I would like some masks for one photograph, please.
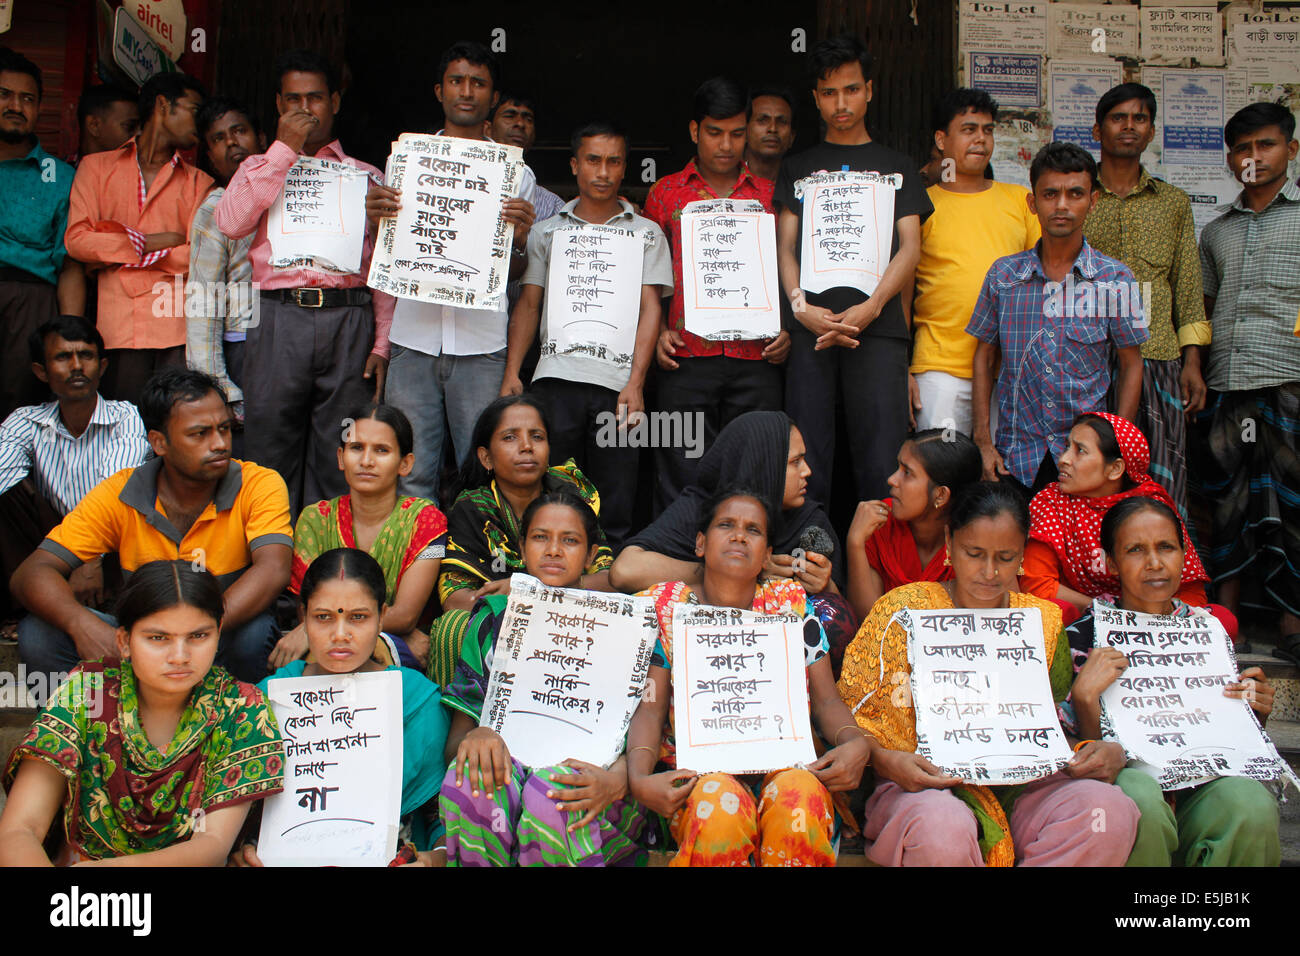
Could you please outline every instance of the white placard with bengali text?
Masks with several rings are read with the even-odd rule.
[[[907,632],[912,694],[916,717],[917,751],[947,774],[977,785],[1020,784],[1050,776],[1066,764],[1072,755],[1061,728],[1051,690],[1041,614],[1034,608],[981,610],[961,609],[899,612]]]
[[[779,289],[774,218],[757,200],[716,199],[691,202],[682,209],[681,236],[683,255],[682,275],[685,329],[708,340],[717,341],[772,338],[780,333]]]
[[[607,225],[591,224],[553,230],[545,296],[546,338],[541,344],[541,355],[584,355],[630,370],[640,315],[645,239],[632,230]]]
[[[1199,65],[1223,65],[1224,38],[1221,18],[1215,7],[1163,6],[1143,5],[1141,9],[1141,56],[1148,62],[1176,63],[1187,58],[1195,58]]]
[[[271,248],[269,264],[276,269],[304,269],[337,274],[355,274],[360,271],[366,225],[365,201],[369,180],[367,172],[347,164],[314,157],[300,156],[288,172],[280,195],[268,210],[267,233]]]
[[[1266,782],[1286,776],[1300,789],[1300,782],[1277,752],[1246,701],[1223,696],[1224,685],[1238,681],[1239,669],[1227,634],[1215,617],[1201,613],[1186,617],[1159,616],[1121,610],[1094,602],[1094,646],[1116,648],[1127,657],[1128,667],[1101,695],[1103,737],[1118,740],[1137,762],[1137,767],[1157,779],[1164,790],[1178,789],[1221,776],[1244,776]]]
[[[979,50],[1002,52],[1048,54],[1049,3],[1039,0],[1019,0],[1015,3],[993,2],[986,0],[961,0],[959,7],[959,47],[960,51]]]
[[[893,240],[895,191],[902,187],[902,175],[868,172],[838,171],[815,173],[794,183],[795,196],[802,201],[802,234],[800,267],[800,287],[803,291],[817,293],[838,287],[855,288],[869,295],[874,292],[890,260]]]
[[[674,608],[672,666],[676,767],[701,773],[720,772],[735,774],[761,773],[804,765],[815,760],[810,715],[802,620],[790,616],[761,614],[740,609],[681,604]]]
[[[386,172],[387,184],[402,193],[397,216],[382,218],[368,279],[368,286],[399,297],[462,308],[498,310],[508,282],[514,227],[501,216],[503,202],[517,195],[525,166],[520,148],[503,144],[436,135],[402,134],[392,148]]]
[[[396,855],[401,801],[403,761],[402,678],[395,670],[367,673],[272,679],[266,693],[285,742],[284,791],[265,800],[257,853],[266,866],[386,866]]]
[[[491,660],[491,672],[480,723],[502,735],[512,756],[531,768],[551,766],[571,758],[607,767],[624,751],[627,729],[642,695],[659,629],[652,600],[631,595],[552,587],[527,574],[512,574],[510,596]]]

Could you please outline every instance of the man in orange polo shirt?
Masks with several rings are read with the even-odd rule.
[[[15,572],[10,585],[14,595],[31,613],[18,626],[19,655],[32,675],[66,673],[80,661],[117,656],[114,618],[78,604],[67,578],[78,565],[104,553],[116,552],[125,577],[149,561],[182,559],[213,572],[225,590],[225,613],[217,661],[241,680],[256,682],[268,673],[267,657],[280,636],[270,609],[290,579],[292,540],[286,484],[274,470],[230,459],[231,415],[217,381],[196,370],[164,368],[145,385],[139,408],[155,458],[136,468],[125,469],[96,485]]]
[[[97,325],[105,341],[109,361],[101,389],[107,398],[137,402],[146,381],[161,366],[183,366],[186,329],[184,283],[190,256],[188,237],[191,220],[213,185],[212,177],[184,161],[178,152],[198,144],[195,116],[205,97],[199,82],[181,73],[162,73],[147,81],[140,93],[141,132],[118,149],[83,157],[73,182],[65,241],[68,253],[97,275]]]

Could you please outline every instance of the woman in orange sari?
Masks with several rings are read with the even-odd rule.
[[[1123,865],[1134,842],[1139,815],[1137,807],[1113,782],[1126,759],[1118,743],[1082,742],[1065,770],[1026,785],[987,787],[964,784],[916,753],[916,718],[910,699],[906,628],[894,618],[900,610],[1034,608],[1042,614],[1044,640],[1054,699],[1064,699],[1072,676],[1068,646],[1061,629],[1061,611],[1052,602],[1013,591],[1029,528],[1028,508],[1019,494],[1004,483],[978,482],[957,493],[951,509],[946,541],[954,576],[950,582],[919,582],[895,589],[880,598],[847,651],[838,691],[867,735],[877,785],[865,808],[868,858],[881,865],[939,866],[948,865]],[[1105,829],[1094,829],[1098,808],[1104,813]]]

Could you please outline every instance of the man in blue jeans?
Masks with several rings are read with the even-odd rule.
[[[401,483],[403,493],[436,500],[446,428],[450,433],[458,466],[470,455],[471,434],[478,415],[498,395],[504,374],[507,350],[507,295],[503,292],[491,309],[471,309],[400,299],[395,306],[390,334],[391,352],[385,399],[403,411],[413,424],[415,464]],[[499,67],[495,57],[481,44],[461,40],[444,52],[435,74],[440,78],[433,90],[445,113],[445,126],[436,134],[484,141],[485,122],[499,100]],[[525,166],[519,196],[503,203],[502,218],[514,226],[510,279],[520,279],[527,261],[527,236],[535,217],[536,178]],[[367,197],[367,211],[377,226],[378,218],[395,215],[401,202],[395,189],[373,185]]]
[[[47,689],[53,688],[52,675],[68,672],[81,661],[117,655],[115,619],[80,604],[67,579],[76,567],[103,554],[117,553],[124,577],[152,560],[186,560],[214,574],[224,589],[225,613],[216,661],[240,679],[254,684],[268,673],[268,656],[280,635],[271,612],[274,600],[288,584],[293,550],[286,483],[274,470],[230,458],[231,413],[217,382],[202,371],[167,367],[150,378],[141,396],[140,412],[155,458],[138,467],[121,470],[92,488],[12,576],[11,588],[15,597],[31,612],[18,626],[19,655],[31,674],[45,677]]]

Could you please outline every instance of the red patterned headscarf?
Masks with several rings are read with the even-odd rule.
[[[1147,474],[1150,463],[1149,444],[1137,427],[1127,420],[1109,413],[1094,413],[1112,425],[1125,467],[1125,473],[1136,485],[1113,495],[1097,497],[1082,497],[1061,492],[1058,482],[1053,482],[1036,495],[1030,504],[1031,522],[1030,537],[1052,546],[1061,561],[1063,584],[1090,597],[1119,594],[1119,580],[1107,572],[1100,541],[1101,522],[1109,508],[1122,499],[1133,497],[1149,497],[1165,503],[1177,515],[1177,508],[1167,491]],[[1209,578],[1180,518],[1179,522],[1185,553],[1181,582],[1208,582]]]

